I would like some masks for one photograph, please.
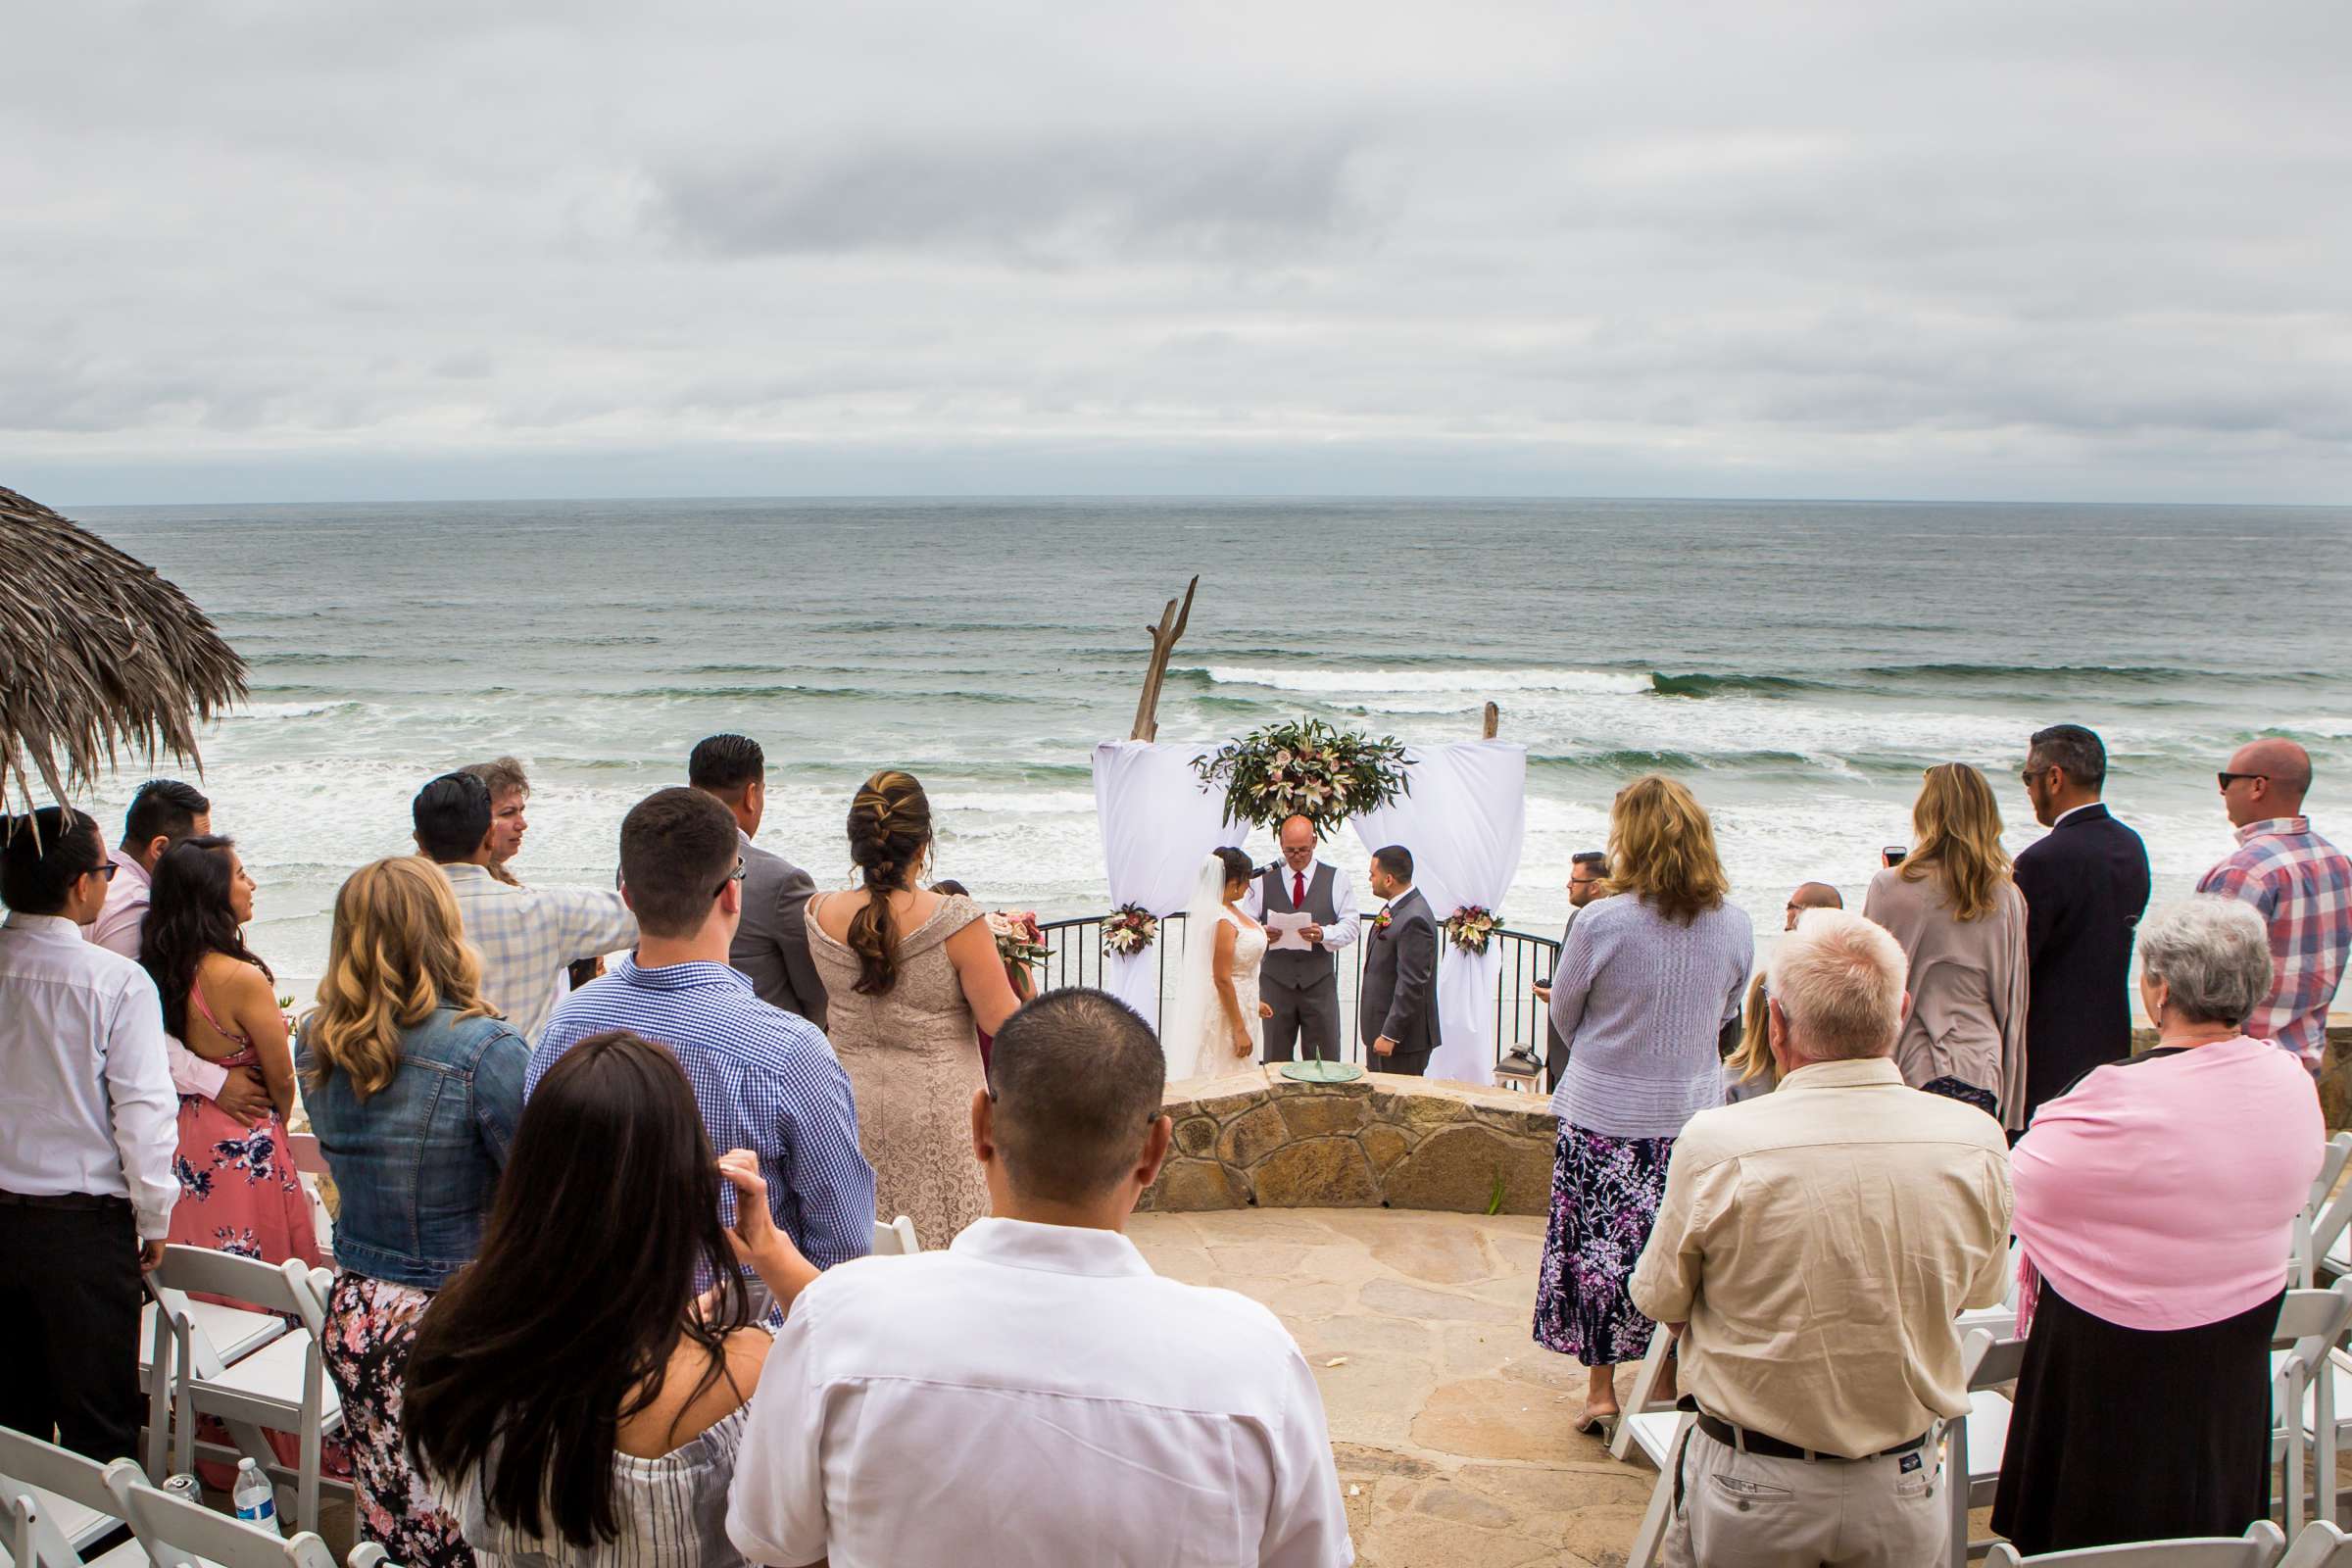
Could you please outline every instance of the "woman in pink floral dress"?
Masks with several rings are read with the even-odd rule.
[[[154,874],[151,906],[142,933],[141,961],[158,985],[167,1030],[207,1061],[228,1068],[256,1066],[270,1092],[272,1107],[248,1127],[208,1099],[184,1096],[179,1100],[177,1173],[182,1193],[172,1216],[168,1240],[276,1263],[295,1257],[314,1268],[322,1262],[309,1207],[287,1146],[285,1123],[296,1095],[288,1031],[269,966],[245,946],[241,929],[252,917],[255,886],[227,837],[202,836],[183,840],[159,858]]]

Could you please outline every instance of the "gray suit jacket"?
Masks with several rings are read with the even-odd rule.
[[[789,861],[741,837],[746,873],[742,886],[743,915],[729,952],[730,965],[749,977],[760,999],[800,1015],[822,1030],[826,1021],[826,994],[809,951],[805,922],[806,906],[814,890],[812,877]]]
[[[1389,1061],[1408,1063],[1415,1058],[1425,1059],[1440,1042],[1435,990],[1439,929],[1426,901],[1416,888],[1392,903],[1388,929],[1369,932],[1359,995],[1359,1036],[1367,1052],[1379,1037],[1395,1040],[1397,1049]],[[1380,1062],[1367,1056],[1367,1064],[1380,1071]]]

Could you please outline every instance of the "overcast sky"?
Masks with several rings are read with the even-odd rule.
[[[0,141],[0,481],[55,502],[923,492],[1463,493],[2352,502],[2352,7],[2343,0],[1862,0],[1848,4],[1422,3],[858,4],[105,3],[15,7]]]

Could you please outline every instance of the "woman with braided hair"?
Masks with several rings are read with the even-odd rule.
[[[876,1213],[909,1215],[925,1249],[941,1248],[989,1208],[988,1195],[971,1145],[972,1100],[987,1083],[977,1038],[994,1033],[1018,1004],[982,911],[970,898],[924,888],[934,839],[929,804],[919,782],[905,771],[885,770],[870,777],[855,796],[848,817],[849,846],[862,890],[818,896],[808,905],[808,945],[829,996],[827,1033],[854,1086],[861,1150],[876,1173]]]

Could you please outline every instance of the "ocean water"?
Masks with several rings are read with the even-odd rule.
[[[1883,845],[1903,842],[1922,766],[1962,760],[1991,773],[2016,849],[2037,834],[2016,776],[2031,730],[2058,720],[2091,724],[2111,747],[2110,804],[2148,839],[2161,898],[2180,894],[2230,843],[2212,773],[2248,737],[2287,733],[2316,755],[2315,818],[2352,836],[2352,510],[1857,504],[1853,503],[1093,501],[739,501],[98,509],[80,519],[187,589],[252,663],[252,702],[204,735],[205,785],[262,884],[254,943],[289,978],[318,974],[333,889],[356,864],[408,848],[408,799],[433,773],[506,753],[527,761],[535,787],[519,873],[529,882],[610,884],[619,817],[645,792],[678,781],[694,741],[723,729],[760,738],[771,764],[765,841],[836,886],[849,876],[843,823],[854,787],[877,765],[906,766],[927,782],[943,828],[937,867],[994,905],[1074,915],[1106,905],[1088,763],[1094,743],[1128,735],[1148,650],[1144,629],[1196,571],[1201,587],[1159,706],[1162,740],[1222,739],[1274,718],[1306,714],[1421,744],[1476,737],[1484,701],[1530,755],[1528,835],[1507,922],[1556,933],[1570,854],[1601,843],[1615,787],[1649,768],[1685,777],[1712,811],[1739,901],[1772,933],[1790,886],[1821,878],[1858,898]],[[97,797],[111,833],[143,767],[130,766]]]

